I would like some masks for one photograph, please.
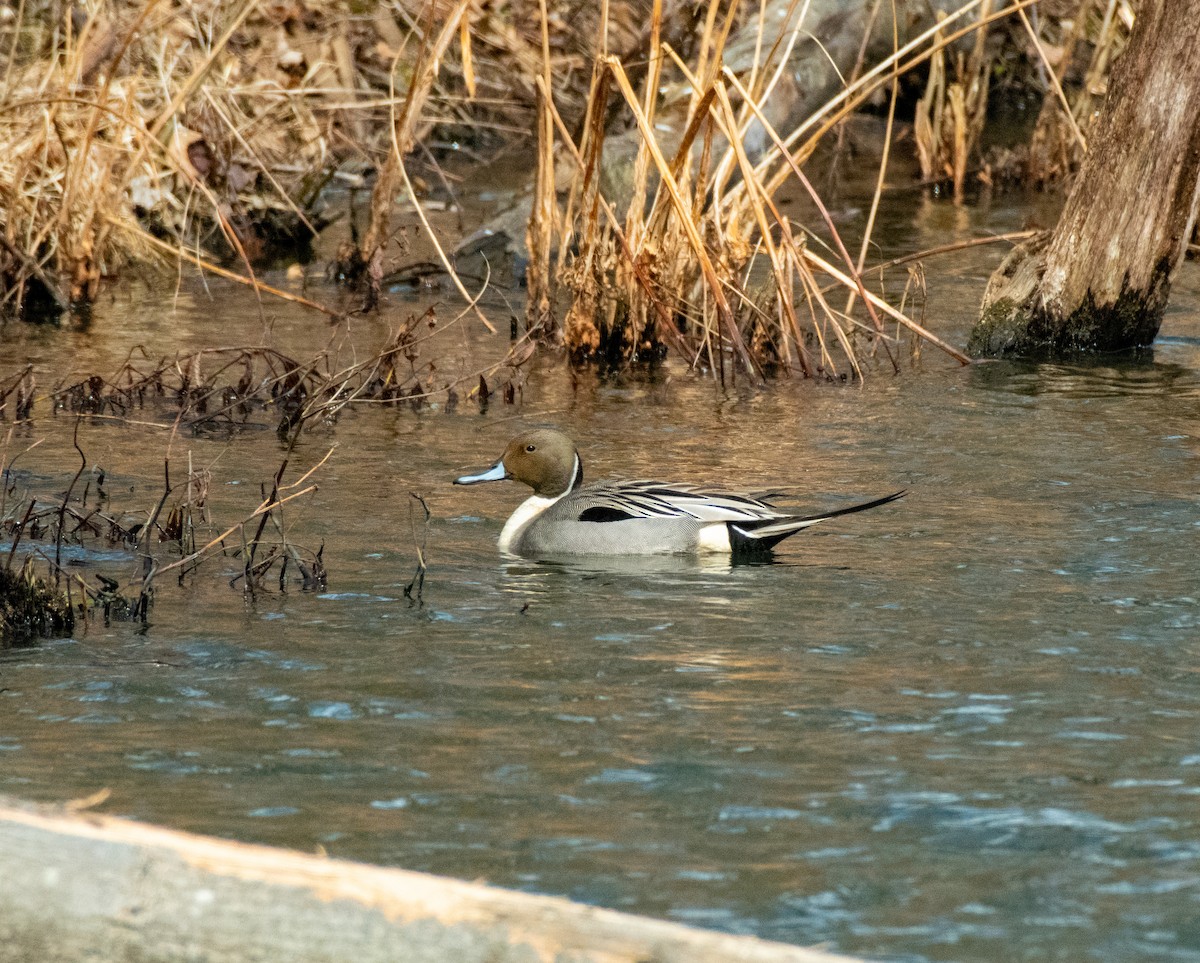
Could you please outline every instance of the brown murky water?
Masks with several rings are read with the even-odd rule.
[[[315,495],[285,512],[293,540],[326,547],[329,590],[244,597],[228,584],[237,563],[214,560],[182,586],[163,586],[147,628],[119,624],[0,655],[0,792],[57,801],[112,788],[106,811],[214,834],[460,876],[738,932],[894,960],[1200,960],[1200,587],[1195,564],[1200,528],[1200,272],[1189,264],[1153,357],[1080,367],[997,364],[962,370],[932,352],[898,377],[878,372],[863,388],[802,384],[728,393],[670,366],[658,376],[604,381],[539,361],[518,405],[413,411],[365,405],[303,436],[294,464],[301,471],[337,445]],[[493,541],[521,493],[509,487],[451,488],[454,475],[491,462],[518,426],[551,420],[578,437],[590,476],[625,474],[795,487],[813,510],[909,486],[904,502],[820,527],[788,543],[775,565],[739,567],[683,560],[558,564],[500,559]],[[387,316],[332,330],[322,318],[270,303],[265,322],[243,290],[186,283],[177,299],[140,292],[98,309],[90,329],[6,327],[3,373],[30,359],[47,386],[72,358],[80,370],[114,370],[137,343],[176,348],[264,341],[301,358],[331,341],[366,354],[386,338]],[[179,438],[171,457],[213,467],[213,514],[226,523],[249,511],[283,455],[269,426],[232,438]],[[83,420],[78,437],[90,463],[104,465],[113,505],[148,508],[161,485],[164,433],[151,428]],[[884,227],[899,251],[1021,225],[1024,208],[961,209],[916,198]],[[996,250],[931,264],[930,325],[961,344]],[[24,483],[61,491],[76,466],[72,417],[54,417],[43,403],[18,439],[48,441],[23,459]],[[402,597],[415,562],[407,492],[423,492],[433,513],[423,605]],[[466,325],[450,362],[467,370],[505,347]],[[85,557],[93,567],[126,579],[136,560],[120,551]]]

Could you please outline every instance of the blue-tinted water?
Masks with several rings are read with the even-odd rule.
[[[653,379],[570,378],[551,357],[536,362],[518,405],[422,412],[362,406],[302,437],[290,478],[337,450],[315,477],[321,488],[284,512],[291,539],[314,548],[324,540],[328,589],[242,597],[234,559],[213,559],[183,583],[162,584],[149,627],[93,624],[73,638],[0,654],[0,793],[60,801],[111,788],[105,811],[195,830],[491,882],[731,931],[892,960],[1200,960],[1200,584],[1195,565],[1200,538],[1200,284],[1188,265],[1154,356],[1084,367],[995,364],[963,370],[929,350],[898,377],[878,370],[863,388],[806,384],[724,393],[674,367]],[[797,489],[799,505],[815,510],[908,487],[904,501],[817,528],[786,544],[777,565],[739,567],[682,560],[556,564],[500,559],[493,541],[522,493],[505,486],[451,488],[454,475],[490,463],[522,424],[555,421],[578,438],[590,477],[624,473]],[[219,289],[220,310],[201,297],[111,309],[142,320],[120,327],[100,311],[91,331],[12,332],[13,363],[31,357],[50,384],[66,351],[82,366],[115,367],[139,337],[193,346],[259,338],[260,321],[243,296]],[[283,455],[269,430],[226,439],[177,437],[171,458],[212,467],[211,508],[216,528],[249,514]],[[160,488],[165,435],[147,427],[84,420],[78,434],[89,461],[109,470],[111,504],[148,510]],[[929,324],[959,344],[996,251],[930,267]],[[41,409],[9,449],[49,439],[21,461],[35,484],[62,491],[79,461],[69,441],[76,422]],[[408,492],[423,493],[433,514],[423,603],[403,597],[416,563]],[[269,338],[299,356],[331,338],[324,320],[280,313]],[[369,348],[385,338],[386,316],[338,335]],[[92,564],[125,580],[137,563],[117,552]]]

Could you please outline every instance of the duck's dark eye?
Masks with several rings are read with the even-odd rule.
[[[532,444],[527,445],[525,450],[530,453],[535,452],[536,450],[536,445]]]

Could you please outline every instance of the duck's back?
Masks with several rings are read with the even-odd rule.
[[[665,483],[653,480],[603,481],[581,487],[547,508],[523,531],[516,549],[522,554],[591,554],[614,555],[679,553],[694,552],[702,546],[701,530],[715,522],[758,520],[782,516],[765,503],[747,495],[698,489],[694,486]]]

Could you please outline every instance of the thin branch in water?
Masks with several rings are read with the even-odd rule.
[[[418,540],[417,523],[414,515],[412,502],[409,503],[409,516],[410,526],[417,558],[417,567],[412,579],[404,589],[405,597],[415,602],[422,601],[423,586],[427,569],[426,552],[429,522],[431,518],[431,513],[425,500],[421,494],[409,491],[410,497],[420,504],[424,516],[420,536]]]

